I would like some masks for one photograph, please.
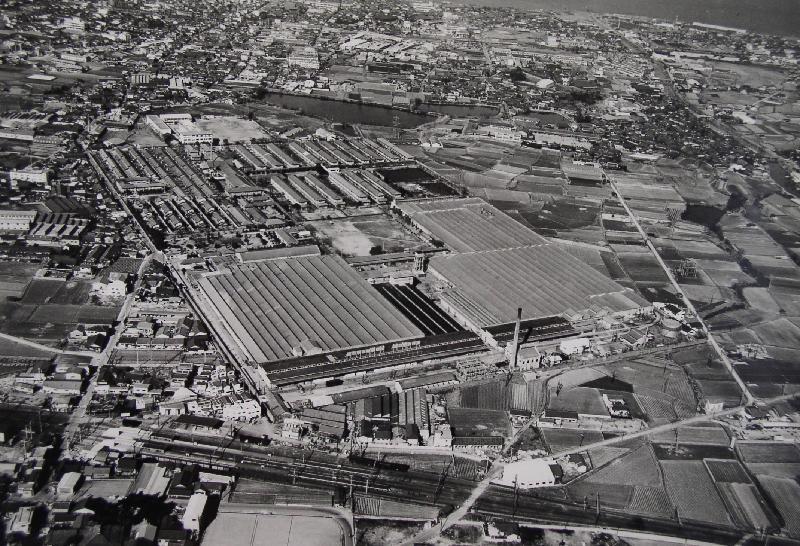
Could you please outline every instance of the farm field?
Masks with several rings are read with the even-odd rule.
[[[782,442],[741,442],[737,444],[737,448],[743,460],[747,463],[800,463],[800,451],[794,444]]]
[[[606,485],[621,484],[633,486],[662,487],[657,461],[649,445],[644,445],[586,475],[582,480],[596,484],[602,484]]]
[[[605,447],[600,447],[592,449],[588,452],[593,468],[597,468],[602,466],[621,456],[629,451],[629,449],[611,446],[607,446]]]
[[[608,412],[602,399],[601,395],[597,389],[581,387],[577,387],[569,390],[562,390],[557,396],[554,388],[551,388],[550,399],[548,409],[563,411],[574,411],[579,414],[602,415],[608,415]]]
[[[759,481],[765,490],[779,512],[783,521],[783,527],[789,535],[796,538],[800,538],[800,487],[795,480],[784,478],[778,478],[766,476],[760,476]]]
[[[800,475],[800,463],[782,463],[768,462],[766,463],[747,463],[747,466],[750,471],[758,476],[765,475],[776,477],[780,477],[792,479],[797,479]]]
[[[119,310],[119,306],[100,306],[88,304],[79,305],[71,304],[25,304],[6,302],[0,305],[0,331],[7,334],[33,340],[50,345],[56,344],[79,324],[90,323],[105,323],[109,324],[116,320]]]
[[[688,520],[696,520],[721,525],[729,525],[730,521],[724,504],[717,490],[702,461],[661,461],[667,491],[681,518]]]
[[[752,483],[747,473],[738,461],[734,460],[727,460],[705,459],[706,466],[713,479],[718,483]]]
[[[592,508],[599,497],[600,504],[601,508],[610,508],[620,510],[625,509],[630,503],[634,490],[633,486],[622,484],[597,484],[583,480],[579,480],[567,486],[567,491],[570,497],[576,502],[582,502],[586,500],[588,506]]]
[[[719,426],[712,425],[710,426],[689,426],[676,429],[678,433],[677,443],[682,444],[705,445],[720,446],[729,446],[730,440],[724,429]],[[670,431],[651,436],[654,442],[663,443],[676,443],[675,431]]]
[[[665,490],[661,487],[639,486],[634,486],[633,493],[631,499],[626,509],[633,513],[665,518],[669,518],[673,517],[674,511],[673,507]]]
[[[730,514],[739,526],[756,530],[769,528],[772,524],[763,500],[754,484],[744,483],[717,483],[718,489],[730,510]]]
[[[10,357],[38,357],[49,358],[53,356],[53,353],[41,350],[13,341],[5,339],[0,339],[0,357],[5,357],[6,359]],[[2,371],[2,367],[0,367],[0,372]]]

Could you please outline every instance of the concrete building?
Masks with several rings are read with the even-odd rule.
[[[180,120],[171,124],[173,132],[178,141],[183,144],[213,143],[213,137],[212,133],[205,131],[201,129],[191,121],[184,120]]]
[[[145,118],[146,120],[146,124],[158,134],[163,137],[171,133],[171,130],[164,120],[157,116],[153,115],[149,115]]]
[[[32,210],[2,210],[0,213],[0,232],[27,232],[36,218],[37,212]]]
[[[28,535],[30,532],[31,524],[34,516],[35,506],[24,506],[12,515],[9,523],[8,532],[9,535],[18,534]]]
[[[67,472],[62,476],[57,485],[57,494],[60,496],[68,496],[74,493],[82,477],[82,474],[78,472]]]
[[[49,172],[45,170],[29,169],[25,169],[23,170],[12,170],[10,173],[11,187],[17,187],[18,182],[28,182],[38,184],[46,184],[48,181]]]
[[[198,490],[190,497],[181,521],[185,530],[190,531],[195,537],[199,534],[200,528],[200,523],[207,500],[207,496],[206,491]]]

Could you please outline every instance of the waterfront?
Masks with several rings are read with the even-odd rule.
[[[693,0],[673,0],[669,3],[656,0],[464,0],[464,3],[481,6],[560,11],[579,11],[599,13],[616,13],[662,19],[670,21],[677,19],[683,22],[697,22],[744,29],[754,32],[793,36],[800,36],[800,2],[788,0],[704,0],[700,2]]]

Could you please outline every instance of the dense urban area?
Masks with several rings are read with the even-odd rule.
[[[800,544],[800,179],[800,40],[685,20],[458,5],[433,1],[289,0],[5,0],[0,18],[0,543],[24,545],[226,545],[533,544],[537,545]]]

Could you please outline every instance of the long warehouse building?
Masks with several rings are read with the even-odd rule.
[[[386,300],[376,290],[342,259],[336,256],[314,256],[267,261],[232,267],[227,271],[212,273],[201,278],[200,285],[226,324],[231,334],[237,338],[255,362],[264,363],[294,357],[324,353],[345,349],[368,354],[370,348],[390,342],[399,342],[422,339],[423,332]]]

